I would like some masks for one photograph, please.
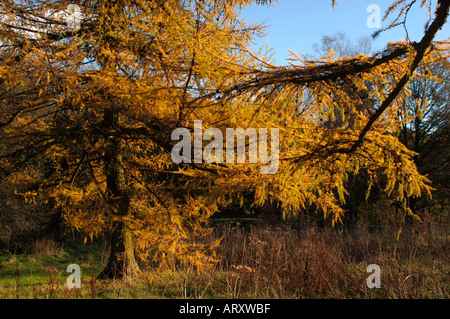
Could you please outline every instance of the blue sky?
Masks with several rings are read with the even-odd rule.
[[[286,65],[290,50],[296,52],[300,57],[304,54],[314,54],[313,44],[318,43],[323,35],[331,35],[338,31],[342,31],[351,39],[356,39],[364,35],[370,35],[378,29],[372,29],[367,26],[367,18],[372,14],[366,10],[370,4],[377,4],[381,9],[382,17],[393,0],[338,0],[338,4],[333,11],[330,0],[278,0],[278,4],[271,6],[250,5],[242,10],[240,17],[247,21],[264,22],[268,26],[266,30],[267,36],[259,40],[257,45],[267,45],[273,49],[277,65]],[[423,35],[427,14],[427,8],[420,8],[420,0],[408,16],[407,27],[410,40],[419,41]],[[396,29],[385,31],[373,42],[373,48],[378,51],[384,48],[388,42],[396,41],[405,38],[405,31],[401,26]],[[437,40],[443,40],[450,37],[450,20],[437,36]],[[382,22],[382,26],[389,24],[390,20]]]

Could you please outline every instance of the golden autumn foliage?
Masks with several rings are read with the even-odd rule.
[[[204,253],[215,248],[192,244],[192,240],[207,233],[208,218],[233,198],[242,199],[248,190],[254,190],[253,205],[261,205],[267,201],[280,201],[286,210],[299,211],[311,202],[336,223],[342,218],[348,176],[366,169],[372,182],[384,183],[384,190],[398,201],[430,191],[426,177],[419,174],[412,158],[413,154],[396,137],[401,120],[398,115],[408,91],[398,85],[406,76],[409,81],[419,64],[431,63],[448,55],[448,43],[430,44],[432,39],[419,43],[396,43],[377,55],[335,59],[332,53],[317,61],[297,61],[296,65],[281,67],[270,65],[268,57],[257,57],[250,51],[251,39],[262,31],[261,26],[244,24],[239,18],[239,8],[255,1],[170,0],[166,1],[122,0],[80,1],[83,17],[80,29],[68,29],[64,22],[45,14],[66,8],[71,1],[55,0],[46,2],[24,1],[0,1],[1,14],[12,18],[0,24],[1,59],[0,72],[1,102],[0,149],[2,178],[14,182],[26,197],[39,197],[63,208],[66,222],[90,238],[106,233],[111,233],[112,250],[105,276],[135,271],[134,249],[143,260],[156,260],[165,265],[173,265],[178,259],[187,260],[200,268],[214,261]],[[259,164],[174,164],[171,159],[171,132],[178,127],[192,128],[196,119],[202,119],[203,128],[278,128],[280,132],[280,161],[278,173],[271,175],[260,175]]]

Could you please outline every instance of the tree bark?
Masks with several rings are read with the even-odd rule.
[[[113,209],[113,213],[111,219],[111,236],[110,241],[111,247],[109,260],[106,268],[102,271],[98,277],[99,279],[108,278],[114,278],[126,276],[133,276],[139,273],[139,268],[134,255],[133,242],[133,238],[129,222],[131,217],[129,193],[127,188],[126,175],[121,150],[123,141],[117,137],[112,137],[107,144],[105,155],[105,171],[107,182],[107,189],[109,198],[109,203]],[[111,110],[107,110],[104,117],[106,126],[113,131],[119,124],[119,114],[115,113]]]
[[[126,223],[122,221],[113,223],[111,234],[111,249],[108,263],[104,270],[98,275],[97,279],[114,278],[121,278],[125,276],[133,277],[140,272],[139,267],[135,259],[133,246],[132,235]]]

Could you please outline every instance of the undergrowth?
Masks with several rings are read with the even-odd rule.
[[[219,261],[211,268],[200,272],[192,266],[184,264],[172,269],[144,268],[139,277],[113,280],[96,280],[96,276],[105,264],[108,256],[108,246],[102,241],[82,245],[58,244],[49,240],[35,242],[27,254],[16,255],[4,253],[0,258],[0,298],[262,298],[402,298],[449,298],[450,247],[447,233],[435,231],[431,234],[417,234],[412,231],[380,230],[372,232],[362,227],[350,231],[312,228],[307,230],[297,230],[288,226],[236,227],[226,224],[218,227],[205,241],[212,241],[222,238],[221,244],[216,250]],[[68,264],[78,264],[82,271],[81,288],[69,289],[65,283],[69,275],[66,271]],[[370,274],[366,272],[368,264],[378,264],[381,269],[381,289],[369,289],[365,282]]]

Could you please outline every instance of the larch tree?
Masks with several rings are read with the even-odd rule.
[[[17,183],[20,194],[31,200],[53,201],[55,207],[61,207],[67,223],[91,238],[106,231],[110,235],[111,251],[109,262],[99,278],[134,274],[138,269],[135,251],[143,258],[169,263],[174,258],[190,258],[197,256],[201,250],[186,243],[186,239],[204,231],[203,225],[214,210],[214,205],[206,205],[200,192],[183,188],[184,182],[173,172],[179,169],[171,160],[171,132],[177,127],[190,125],[197,118],[216,120],[226,116],[226,110],[206,101],[192,105],[188,104],[193,98],[215,91],[221,85],[229,85],[240,79],[243,68],[253,68],[255,63],[248,52],[249,42],[261,29],[255,25],[244,25],[237,17],[240,8],[252,1],[135,1],[111,0],[78,2],[80,24],[69,27],[63,11],[70,7],[70,1],[1,1],[1,23],[0,36],[2,55],[0,75],[4,93],[1,98],[1,167],[2,177]]]
[[[0,40],[2,47],[0,78],[2,84],[0,135],[0,177],[16,184],[18,193],[30,200],[52,201],[55,207],[61,207],[66,222],[91,238],[106,232],[110,235],[111,251],[108,263],[99,278],[136,274],[138,269],[135,253],[143,260],[159,260],[163,266],[180,258],[200,267],[214,261],[206,251],[213,248],[199,245],[195,239],[206,232],[208,217],[234,198],[241,200],[252,190],[254,206],[270,201],[280,202],[286,210],[297,211],[312,203],[335,223],[342,218],[347,177],[363,168],[369,172],[371,181],[386,180],[385,190],[399,200],[429,191],[426,177],[419,174],[412,158],[414,154],[399,142],[395,134],[401,124],[397,116],[404,88],[420,64],[434,61],[446,54],[446,44],[432,43],[438,29],[447,21],[449,1],[438,1],[434,19],[429,24],[420,43],[396,43],[377,55],[336,59],[330,54],[316,61],[299,60],[291,66],[276,68],[264,54],[260,57],[249,50],[252,38],[262,30],[256,25],[246,25],[238,19],[240,7],[256,1],[170,0],[128,0],[78,1],[83,17],[79,27],[68,29],[66,22],[51,14],[68,8],[69,1],[21,1],[1,0]],[[210,160],[193,152],[186,163],[173,161],[173,131],[180,128],[185,132],[203,135],[203,140],[194,140],[194,146],[214,146],[215,156],[223,151],[217,131],[224,132],[231,128],[242,128],[247,135],[259,129],[259,161],[254,161],[255,142],[249,138],[245,146],[250,157],[244,161]],[[396,1],[391,9],[400,8],[399,20],[405,15],[405,8],[416,1]],[[266,168],[268,156],[276,165],[276,174],[260,174]],[[337,125],[324,126],[323,118],[339,120]],[[267,132],[280,132],[279,138],[267,139]],[[335,119],[336,109],[340,109],[340,119]],[[274,159],[275,151],[280,153],[279,161]],[[342,89],[351,84],[355,90]]]

